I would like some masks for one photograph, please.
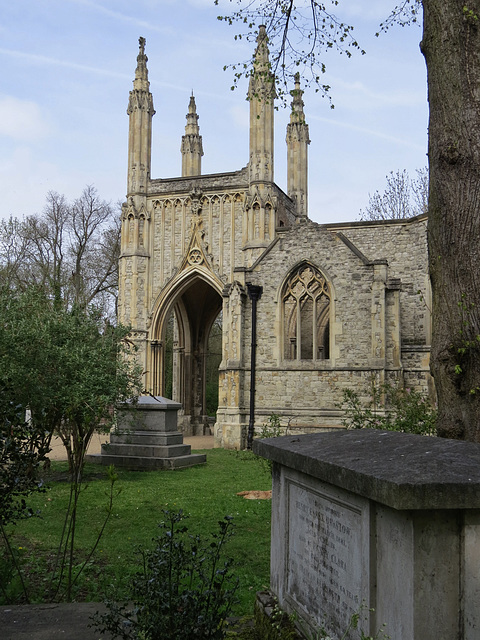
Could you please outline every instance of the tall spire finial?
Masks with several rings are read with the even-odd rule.
[[[249,86],[248,99],[252,99],[253,95],[258,98],[261,94],[265,99],[272,100],[275,98],[275,84],[274,77],[271,71],[269,58],[268,39],[267,33],[265,25],[260,25],[257,39],[257,46],[254,54],[252,74]]]
[[[202,138],[200,132],[198,122],[199,117],[196,111],[196,105],[193,90],[189,102],[188,112],[186,116],[187,122],[185,129],[185,134],[182,138],[181,148],[182,158],[182,176],[192,176],[201,174],[201,158],[203,154]]]
[[[269,59],[268,38],[265,25],[260,25],[258,35],[256,40],[257,46],[254,57],[255,61],[256,71],[260,70],[265,71],[269,68]]]
[[[297,122],[302,123],[306,122],[305,121],[304,109],[304,103],[302,97],[304,92],[301,90],[300,83],[300,73],[296,72],[294,77],[295,81],[295,88],[290,93],[293,99],[291,105],[292,111],[291,109],[290,122],[293,123]]]
[[[300,75],[297,71],[295,75],[295,88],[290,92],[292,96],[290,122],[287,126],[287,134],[286,138],[287,146],[287,176],[288,194],[295,203],[297,214],[302,217],[306,217],[308,210],[308,146],[310,142],[309,137],[309,128],[305,121],[303,95],[300,85]]]
[[[146,38],[140,37],[138,41],[139,45],[139,50],[132,91],[130,91],[127,112],[129,116],[129,140],[128,163],[128,176],[127,191],[128,195],[136,193],[145,193],[150,174],[151,158],[151,136],[152,118],[155,113],[152,95],[149,90],[149,86],[147,66],[147,57],[145,53]]]
[[[139,41],[139,52],[137,56],[137,65],[135,73],[135,79],[134,84],[135,88],[141,89],[148,90],[148,76],[147,63],[148,59],[145,53],[146,38],[140,36]],[[135,86],[136,82],[139,86]]]
[[[250,158],[249,163],[250,181],[260,183],[273,181],[274,117],[275,79],[271,71],[269,56],[267,31],[265,26],[261,25],[258,32],[257,43],[249,85],[248,96],[250,103]]]

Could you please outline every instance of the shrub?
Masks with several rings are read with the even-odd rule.
[[[44,462],[48,449],[44,435],[34,428],[30,422],[25,419],[25,408],[11,401],[11,389],[0,379],[0,603],[5,604],[14,602],[19,598],[29,601],[27,589],[21,573],[18,550],[10,542],[6,526],[15,523],[19,520],[34,515],[33,509],[27,505],[26,498],[35,492],[46,491],[43,482],[39,476],[40,463]]]
[[[344,391],[343,400],[340,406],[345,413],[342,423],[347,429],[371,428],[398,431],[423,435],[435,435],[436,411],[427,397],[417,391],[397,385],[385,383],[377,386],[372,378],[369,389],[369,400],[363,404],[359,396],[355,391],[348,389]]]
[[[190,535],[184,521],[187,517],[183,513],[164,510],[165,520],[160,523],[160,535],[153,540],[155,546],[150,550],[137,549],[141,569],[132,582],[131,605],[107,602],[108,613],[95,615],[94,624],[102,633],[108,631],[114,638],[160,640],[175,640],[179,638],[194,638],[198,640],[221,640],[226,634],[224,623],[232,608],[238,583],[231,572],[232,558],[223,559],[223,547],[233,533],[231,518],[227,516],[219,523],[219,532],[211,534],[211,540],[204,540],[198,535]]]

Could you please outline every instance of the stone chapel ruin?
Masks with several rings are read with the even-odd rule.
[[[217,447],[244,448],[249,422],[259,427],[275,412],[294,429],[307,432],[340,425],[341,415],[338,405],[346,388],[363,393],[373,373],[378,383],[391,379],[426,393],[432,385],[429,375],[430,325],[426,235],[426,216],[394,221],[317,224],[308,219],[308,180],[307,153],[310,140],[298,75],[293,92],[292,110],[286,136],[288,165],[286,194],[273,180],[274,97],[265,29],[260,28],[248,96],[250,100],[250,146],[247,166],[235,172],[201,175],[202,144],[194,96],[190,98],[184,137],[181,142],[182,176],[157,180],[150,176],[153,102],[149,87],[145,41],[141,37],[135,77],[128,104],[129,126],[127,199],[122,210],[118,321],[130,325],[145,374],[145,390],[156,396],[167,396],[183,405],[178,425],[185,435],[204,433],[207,428],[206,381],[209,335],[221,317],[222,341],[218,383],[219,395],[214,430]],[[167,331],[173,336],[172,348],[167,347]],[[252,341],[252,327],[256,326],[256,338]]]

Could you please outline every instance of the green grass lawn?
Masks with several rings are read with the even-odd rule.
[[[255,593],[269,585],[269,565],[271,504],[269,500],[247,500],[235,494],[244,490],[263,490],[271,488],[271,478],[266,465],[247,452],[235,452],[216,449],[207,451],[207,464],[183,470],[138,472],[118,470],[118,480],[115,486],[120,492],[114,502],[114,511],[91,563],[79,583],[75,597],[77,601],[99,601],[107,597],[123,598],[128,595],[128,585],[136,569],[135,546],[149,547],[158,530],[158,523],[164,518],[162,510],[181,510],[191,516],[187,523],[190,532],[207,535],[217,530],[217,522],[227,515],[233,516],[235,535],[228,543],[225,554],[235,559],[235,572],[240,581],[239,596],[240,602],[235,611],[235,615],[247,615],[252,612]],[[60,538],[69,491],[66,463],[53,463],[48,479],[48,492],[29,498],[29,504],[40,511],[39,517],[19,522],[10,529],[30,586],[31,601],[41,601],[48,583],[49,567]],[[86,486],[80,498],[77,543],[78,561],[84,558],[93,544],[105,516],[109,486],[105,470],[95,465],[85,465]]]

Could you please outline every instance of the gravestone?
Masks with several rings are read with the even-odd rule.
[[[140,396],[137,403],[125,403],[116,409],[117,425],[110,435],[110,442],[102,445],[101,455],[86,455],[86,461],[135,470],[176,469],[188,467],[206,462],[206,454],[191,454],[191,446],[183,443],[183,434],[177,430],[177,414],[182,405],[160,396]]]
[[[360,430],[268,439],[254,442],[254,452],[273,461],[271,588],[281,607],[298,618],[311,632],[323,625],[334,639],[341,637],[352,615],[362,609],[362,630],[373,636],[383,623],[391,640],[478,640],[480,636],[480,444],[391,432]]]

